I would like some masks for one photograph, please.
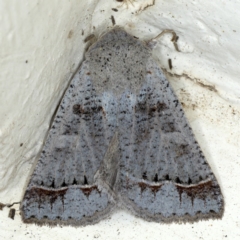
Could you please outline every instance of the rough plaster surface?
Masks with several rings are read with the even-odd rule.
[[[69,235],[74,239],[85,237],[103,239],[135,239],[140,237],[144,239],[170,238],[187,239],[236,239],[240,237],[239,222],[239,182],[240,132],[239,128],[240,112],[239,102],[240,92],[239,76],[240,32],[238,21],[240,3],[236,1],[184,1],[137,0],[133,3],[123,4],[113,1],[45,1],[27,0],[20,2],[5,0],[0,3],[1,32],[0,69],[0,114],[1,118],[0,129],[0,203],[8,203],[21,201],[24,189],[46,136],[52,116],[72,75],[81,62],[86,45],[82,40],[91,33],[100,34],[112,26],[111,15],[115,18],[117,24],[125,27],[126,31],[144,40],[152,39],[164,29],[174,29],[179,37],[178,41],[180,52],[176,51],[171,41],[171,35],[167,35],[160,39],[154,52],[155,57],[162,68],[166,69],[166,74],[181,101],[197,139],[221,187],[225,200],[225,213],[222,220],[204,221],[198,223],[180,225],[176,224],[166,225],[146,222],[122,211],[118,211],[110,218],[96,225],[81,228],[63,227],[49,228],[23,224],[17,210],[15,220],[7,218],[9,209],[5,207],[0,213],[1,239],[28,239],[32,238],[43,239],[54,238],[69,239]],[[168,70],[168,58],[172,58],[173,70]],[[114,12],[111,8],[117,8],[119,12]],[[148,7],[152,2],[156,4]],[[18,210],[18,204],[14,206]]]

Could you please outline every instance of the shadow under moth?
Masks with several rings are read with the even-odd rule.
[[[216,179],[209,166],[193,134],[180,103],[168,81],[156,61],[152,58],[151,50],[146,43],[135,38],[119,27],[115,27],[100,37],[98,41],[91,46],[85,55],[85,60],[77,71],[64,95],[53,122],[41,154],[26,190],[21,206],[22,217],[24,222],[28,223],[47,224],[86,225],[98,222],[109,215],[115,208],[120,207],[131,211],[134,215],[149,221],[164,222],[181,222],[222,217],[224,205],[222,193]]]

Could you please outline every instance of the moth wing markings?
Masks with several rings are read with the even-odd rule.
[[[181,105],[168,82],[155,62],[150,59],[147,69],[151,74],[147,76],[146,83],[150,90],[148,94],[148,98],[146,106],[148,112],[142,110],[142,119],[149,115],[149,120],[146,126],[145,130],[149,129],[149,134],[142,139],[135,137],[135,142],[130,144],[133,138],[128,136],[138,135],[140,134],[135,132],[136,126],[136,113],[133,101],[128,103],[133,109],[122,121],[125,127],[120,132],[120,142],[127,142],[120,159],[120,174],[119,195],[123,204],[135,214],[148,220],[159,221],[188,221],[195,220],[199,218],[221,218],[223,211],[223,200],[221,192],[216,179],[206,161],[196,141],[189,125],[184,115]],[[126,156],[131,154],[137,158],[126,161]],[[133,146],[140,154],[132,154]],[[158,159],[150,159],[149,153]],[[153,179],[156,173],[158,179]],[[159,149],[156,149],[158,144]]]
[[[90,78],[87,74],[87,62],[84,62],[79,71],[74,77],[62,100],[56,115],[51,129],[49,135],[27,189],[21,206],[22,212],[22,217],[25,222],[34,222],[40,224],[58,224],[56,223],[82,225],[97,222],[103,217],[108,215],[109,211],[115,206],[115,196],[102,186],[97,186],[94,178],[94,174],[100,166],[102,162],[93,162],[97,160],[104,161],[102,159],[93,157],[97,155],[93,148],[96,142],[92,140],[94,132],[99,125],[106,125],[104,118],[99,122],[100,112],[90,105],[89,109],[85,108],[89,116],[89,123],[87,119],[84,126],[82,109],[79,109],[79,117],[76,113],[78,107],[75,108],[75,114],[73,114],[73,105],[77,104],[79,105],[88,106],[86,98],[90,97],[94,98],[91,104],[95,104],[102,96],[96,96],[91,89],[86,89],[86,85],[91,88],[94,88],[89,85]],[[82,143],[85,140],[89,152],[80,158],[76,157],[76,150]],[[104,134],[102,134],[105,139],[101,138],[100,147],[106,150],[111,139],[106,143]],[[88,184],[84,186],[84,173],[89,171],[91,175],[88,180]],[[86,164],[85,162],[88,155],[90,161]],[[113,135],[113,128],[108,135]],[[77,174],[74,179],[73,173]],[[61,186],[64,182],[65,186]],[[81,173],[81,178],[78,177]]]

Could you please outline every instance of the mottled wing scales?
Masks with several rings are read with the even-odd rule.
[[[105,95],[97,94],[92,84],[91,78],[88,68],[88,63],[84,62],[79,72],[75,76],[70,85],[63,99],[56,115],[41,155],[26,191],[22,204],[23,220],[26,222],[30,222],[54,224],[58,223],[82,225],[98,221],[108,213],[115,205],[116,200],[113,192],[110,192],[110,188],[106,189],[102,186],[98,185],[99,178],[104,178],[99,171],[103,163],[105,154],[110,145],[110,142],[116,130],[116,107],[114,107],[115,101],[111,94]],[[110,184],[106,182],[106,187]]]
[[[191,129],[185,117],[180,103],[162,72],[153,60],[150,57],[147,66],[147,73],[145,83],[140,91],[136,95],[132,94],[123,95],[120,102],[119,142],[122,153],[120,163],[119,195],[125,206],[137,215],[151,221],[180,221],[195,220],[203,218],[218,218],[222,216],[223,210],[223,201],[220,189],[215,178],[200,149],[194,137]]]

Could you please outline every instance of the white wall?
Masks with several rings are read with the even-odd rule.
[[[7,207],[0,214],[0,218],[5,227],[0,232],[6,239],[14,234],[13,229],[18,230],[18,235],[28,239],[26,233],[41,234],[41,240],[46,236],[68,238],[69,234],[81,236],[97,237],[101,239],[112,236],[121,239],[139,236],[143,239],[151,233],[151,237],[174,237],[176,233],[184,239],[192,238],[217,239],[227,236],[233,239],[240,234],[237,215],[240,209],[239,194],[240,120],[240,83],[239,79],[240,73],[240,48],[239,1],[204,1],[174,0],[168,1],[136,0],[123,5],[113,0],[60,1],[54,0],[48,1],[26,0],[21,1],[3,0],[0,3],[0,104],[0,179],[0,202],[8,203],[21,201],[24,189],[46,136],[52,116],[73,74],[83,59],[85,44],[82,40],[91,33],[98,35],[110,28],[112,24],[110,17],[114,16],[117,24],[123,26],[127,31],[143,40],[147,40],[156,36],[164,29],[173,29],[178,35],[180,52],[176,51],[171,41],[171,35],[166,35],[158,40],[158,44],[153,53],[160,66],[166,70],[166,74],[180,99],[195,134],[219,182],[225,197],[226,207],[224,218],[218,221],[207,221],[194,224],[178,225],[161,225],[153,223],[147,223],[124,212],[115,213],[112,218],[93,226],[77,229],[69,227],[52,229],[22,224],[18,211],[14,222],[7,217]],[[174,69],[168,70],[168,58],[172,59]],[[155,1],[154,7],[143,8]],[[114,12],[111,8],[117,8],[119,12]]]

